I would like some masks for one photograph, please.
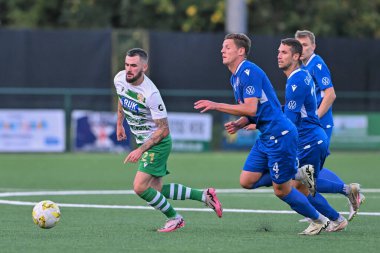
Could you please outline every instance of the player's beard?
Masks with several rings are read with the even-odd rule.
[[[286,65],[283,65],[282,67],[278,67],[283,71],[286,71],[290,68],[292,64],[290,63]]]
[[[133,83],[139,79],[143,74],[143,71],[142,70],[138,72],[134,77],[130,78],[129,79],[126,75],[126,81],[129,83]]]

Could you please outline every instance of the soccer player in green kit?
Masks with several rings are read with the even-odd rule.
[[[138,147],[129,153],[123,163],[134,163],[138,162],[138,169],[134,179],[133,188],[136,194],[147,202],[151,206],[160,211],[167,217],[167,221],[162,228],[158,229],[158,232],[172,232],[186,225],[183,218],[171,205],[166,199],[181,200],[190,199],[203,202],[215,211],[218,217],[222,217],[222,208],[217,196],[214,188],[209,188],[204,190],[193,189],[176,183],[164,184],[162,178],[169,173],[167,169],[167,161],[171,151],[172,143],[167,117],[167,112],[159,91],[154,84],[145,74],[148,68],[148,55],[143,49],[135,48],[128,51],[125,58],[125,70],[119,72],[114,79],[114,83],[118,97],[117,128],[117,140],[121,141],[127,138],[123,124],[124,118],[128,123],[130,129],[136,140]]]

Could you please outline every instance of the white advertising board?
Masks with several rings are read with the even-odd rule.
[[[180,140],[203,141],[210,141],[212,137],[212,116],[208,114],[190,113],[181,113],[168,113],[168,118],[170,130],[171,135],[173,140]]]
[[[199,152],[209,150],[212,137],[212,116],[209,114],[189,113],[171,112],[168,115],[168,120],[169,124],[170,132],[173,142],[173,151],[180,151]]]
[[[0,152],[61,152],[65,151],[65,115],[63,110],[26,109],[0,109]]]

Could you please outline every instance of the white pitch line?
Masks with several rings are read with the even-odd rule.
[[[77,204],[57,203],[59,207],[66,207],[85,208],[108,209],[119,209],[142,210],[156,210],[149,206],[141,206],[119,205],[109,205],[87,204]],[[243,209],[223,209],[223,212],[232,213],[245,213],[268,214],[298,214],[294,211],[280,210],[265,210]],[[37,202],[16,201],[4,200],[0,200],[0,204],[4,204],[20,206],[34,206]],[[200,208],[175,208],[179,211],[202,212],[214,212],[210,209]],[[380,216],[380,212],[360,212],[359,215],[368,216]],[[348,215],[348,212],[339,212],[342,214]]]
[[[135,194],[133,190],[67,190],[63,191],[40,191],[18,192],[6,192],[0,193],[0,197],[28,196],[48,196],[71,195],[131,195]],[[273,189],[272,188],[268,189],[256,189],[252,190],[242,189],[216,189],[217,193],[229,194],[230,193],[273,193]],[[366,193],[380,193],[380,189],[361,189],[361,192]]]

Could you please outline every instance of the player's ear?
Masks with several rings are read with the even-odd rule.
[[[246,54],[245,51],[244,47],[240,47],[238,50],[239,57],[240,56],[244,56],[244,58]]]
[[[294,60],[299,61],[301,55],[299,53],[295,53],[294,55],[293,53],[293,58]]]
[[[149,64],[145,63],[143,65],[143,70],[145,73],[148,69],[148,65]]]

